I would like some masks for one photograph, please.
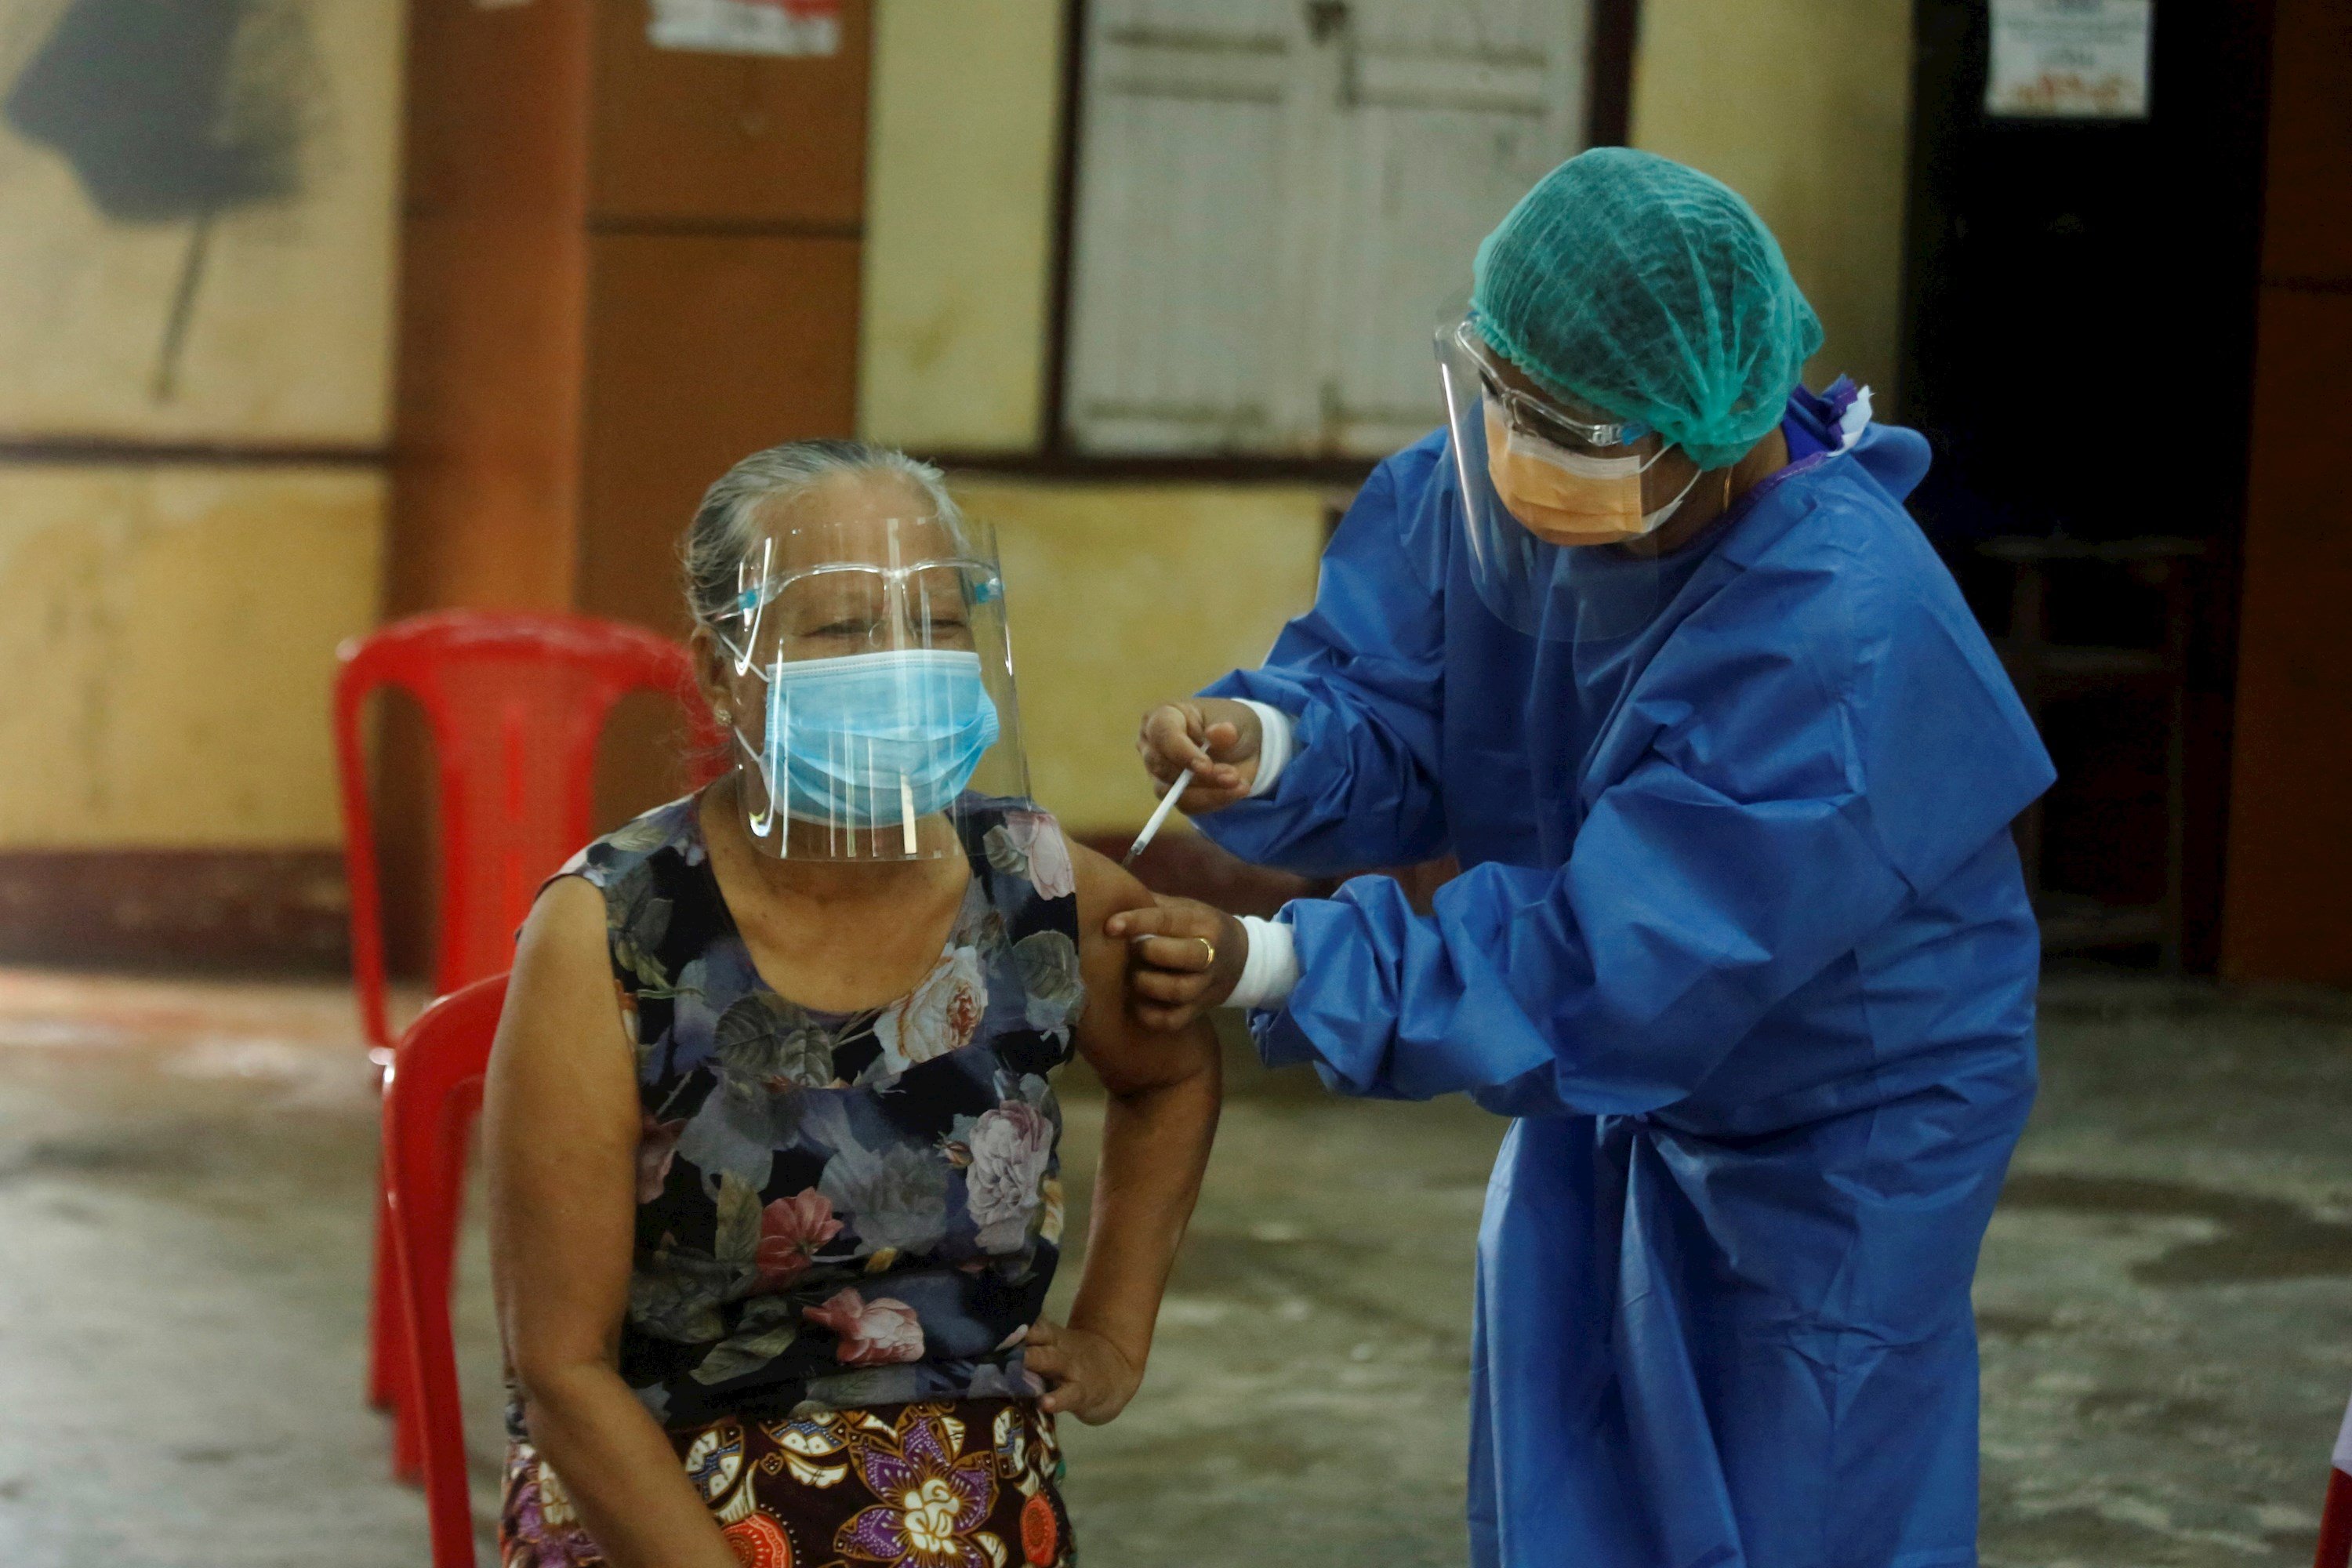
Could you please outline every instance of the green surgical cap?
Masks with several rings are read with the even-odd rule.
[[[1486,339],[1538,385],[1614,416],[1654,426],[1706,469],[1733,463],[1777,425],[1805,363],[1823,341],[1821,324],[1791,277],[1773,236],[1742,197],[1715,179],[1664,157],[1625,148],[1598,148],[1568,160],[1533,187],[1479,247],[1474,266],[1472,319]]]

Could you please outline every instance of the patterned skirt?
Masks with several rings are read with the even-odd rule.
[[[779,1420],[722,1419],[704,1427],[670,1434],[680,1460],[747,1568],[856,1568],[875,1563],[902,1568],[1072,1568],[1076,1560],[1059,1487],[1062,1464],[1051,1418],[1031,1401],[987,1398],[835,1411],[802,1411]],[[528,1441],[509,1442],[500,1531],[500,1568],[601,1568],[605,1560],[583,1526],[555,1473]]]

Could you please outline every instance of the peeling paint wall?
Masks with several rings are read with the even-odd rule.
[[[382,438],[387,416],[404,6],[396,0],[242,0],[242,5],[121,6],[111,0],[0,0],[0,434],[371,444]],[[209,73],[186,65],[211,43],[226,54]]]
[[[333,844],[340,837],[327,715],[336,642],[373,621],[383,534],[383,484],[374,474],[326,470],[276,472],[149,467],[132,469],[0,468],[0,667],[15,673],[0,719],[0,847],[274,847]]]
[[[245,0],[208,5],[124,5],[121,0],[0,0],[0,657],[16,683],[0,710],[0,851],[330,849],[341,837],[327,719],[335,644],[376,620],[383,554],[384,482],[367,463],[274,460],[311,447],[362,458],[386,439],[404,9],[401,0]],[[59,462],[42,442],[107,447],[102,460]],[[180,454],[222,447],[230,460],[204,467]]]

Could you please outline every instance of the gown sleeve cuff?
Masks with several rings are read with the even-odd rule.
[[[1241,703],[1254,711],[1261,721],[1262,734],[1257,772],[1245,798],[1258,798],[1271,793],[1294,751],[1294,725],[1289,716],[1271,705],[1250,699],[1240,699]]]
[[[1255,1010],[1281,1007],[1297,983],[1300,973],[1293,933],[1289,925],[1253,916],[1243,916],[1241,921],[1248,934],[1248,949],[1243,972],[1224,1006]]]

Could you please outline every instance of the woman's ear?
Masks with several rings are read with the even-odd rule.
[[[733,658],[709,626],[697,626],[688,640],[698,688],[705,700],[725,723],[731,721],[735,705]]]

